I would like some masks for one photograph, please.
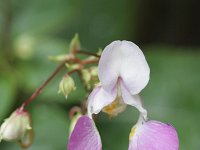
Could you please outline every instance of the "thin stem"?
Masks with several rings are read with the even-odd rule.
[[[94,59],[92,60],[84,60],[80,63],[83,65],[91,64],[95,64],[99,62],[99,60],[98,59]]]
[[[75,62],[80,64],[80,68],[77,68],[72,70],[66,74],[65,75],[65,76],[73,74],[75,72],[79,71],[84,65],[97,63],[98,62],[98,58],[97,60],[87,60],[81,61],[81,60],[77,58],[73,58],[73,59],[64,61],[61,65],[57,67],[57,68],[50,76],[36,91],[21,105],[20,109],[23,110],[24,108],[25,107],[31,103],[41,92],[46,85],[51,81],[49,80],[52,80],[56,74],[60,71],[65,64],[66,62],[67,61]],[[83,51],[80,53],[89,55],[92,56],[90,55],[94,56],[99,57],[101,56],[88,52],[83,52]],[[79,52],[81,51],[76,51]]]
[[[82,114],[82,111],[80,107],[76,106],[75,106],[71,108],[69,114],[70,119],[72,120],[74,116],[78,113]]]
[[[100,55],[90,52],[84,51],[80,50],[82,51],[76,50],[75,53],[87,55],[92,56],[96,56],[94,57],[100,58]]]
[[[74,69],[66,73],[64,76],[69,76],[75,72],[79,71],[81,69],[78,68],[76,69]]]
[[[52,80],[57,73],[61,70],[64,65],[65,65],[66,61],[64,61],[61,65],[57,67],[57,68],[50,76],[36,91],[29,97],[31,98],[29,98],[23,103],[21,107],[22,109],[30,103],[40,94],[44,87],[48,84],[50,80]]]

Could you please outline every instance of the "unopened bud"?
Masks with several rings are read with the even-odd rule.
[[[91,79],[91,74],[89,70],[87,69],[83,69],[81,70],[82,76],[82,77],[85,83],[88,84]]]
[[[99,80],[98,79],[98,68],[93,66],[94,67],[91,67],[87,69],[83,69],[81,70],[82,76],[83,79],[88,90],[92,89],[95,85],[96,84],[97,84]]]
[[[26,138],[29,138],[25,140],[27,141],[28,140],[30,144],[31,143],[33,142],[28,139],[33,139],[27,136],[30,132],[32,129],[31,125],[31,121],[29,113],[23,110],[19,109],[17,109],[17,110],[13,112],[9,118],[5,119],[4,123],[1,125],[0,130],[0,142],[1,140],[10,141],[20,141],[20,142]]]
[[[70,92],[74,91],[76,89],[75,84],[73,78],[67,75],[68,76],[64,76],[59,85],[59,89],[58,93],[61,93],[61,91],[64,95],[67,100],[67,98]]]
[[[90,70],[92,77],[98,77],[98,67],[91,67]]]
[[[65,63],[65,67],[66,66],[68,70],[72,70],[79,69],[80,68],[80,64],[73,64]]]
[[[76,34],[75,35],[73,38],[70,43],[69,52],[71,53],[75,53],[75,51],[77,51],[81,49],[80,45],[79,36],[80,35]]]
[[[97,53],[97,55],[101,56],[101,55],[103,51],[100,47]]]
[[[61,55],[53,56],[49,56],[48,59],[55,62],[61,62],[72,59],[74,56],[71,54],[63,54]]]

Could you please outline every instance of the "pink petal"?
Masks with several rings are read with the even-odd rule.
[[[118,78],[122,78],[128,89],[132,96],[133,95],[138,94],[147,84],[149,80],[149,76],[150,70],[145,58],[142,52],[138,46],[131,42],[127,41],[114,41],[105,48],[100,59],[99,64],[99,78],[101,82],[104,89],[108,91],[112,89],[115,85],[118,79]]]
[[[108,105],[114,101],[117,95],[117,89],[115,85],[115,88],[110,92],[112,93],[109,93],[106,91],[100,86],[99,86],[95,88],[90,95],[88,99],[88,113],[91,117],[91,114],[95,113],[96,114],[100,112],[104,107]]]
[[[87,116],[84,116],[80,117],[76,124],[74,129],[70,137],[68,145],[68,150],[102,150],[102,146],[100,137],[99,132],[98,132],[96,127],[92,119],[91,119]]]
[[[174,127],[168,124],[166,124],[156,121],[149,121],[140,126],[136,126],[136,129],[134,134],[130,142],[129,146],[129,150],[178,150],[179,148],[179,143],[178,136]]]

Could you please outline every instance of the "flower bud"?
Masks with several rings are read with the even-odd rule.
[[[80,68],[80,64],[73,64],[65,63],[65,67],[66,66],[68,70],[72,70],[79,69]]]
[[[95,85],[99,82],[98,77],[98,68],[96,67],[91,67],[87,69],[82,69],[81,71],[83,80],[85,83],[87,89],[89,90],[93,88],[94,88]]]
[[[70,43],[69,50],[70,53],[75,53],[78,49],[79,51],[81,47],[80,46],[79,36],[80,35],[76,34],[75,35],[73,38]]]
[[[64,76],[59,85],[59,89],[58,93],[61,93],[61,91],[64,95],[67,100],[67,98],[70,92],[74,91],[76,89],[75,84],[73,78],[71,78],[71,77],[67,75],[68,76]]]
[[[55,62],[61,62],[72,59],[74,56],[71,54],[60,54],[62,55],[52,56],[48,56],[48,59]]]
[[[84,79],[85,84],[88,84],[90,82],[91,78],[91,74],[89,70],[87,69],[83,69],[81,70],[83,81]]]
[[[30,115],[28,114],[29,113],[20,109],[17,109],[17,110],[13,112],[9,118],[5,119],[4,123],[1,125],[0,130],[0,142],[1,140],[10,141],[20,141],[24,139],[24,138],[31,129],[32,131]]]

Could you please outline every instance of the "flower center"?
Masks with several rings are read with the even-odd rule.
[[[121,97],[117,97],[112,103],[105,107],[104,107],[102,111],[106,113],[111,117],[115,117],[116,116],[120,113],[124,111],[126,107],[126,104],[123,103],[121,99]]]
[[[104,107],[102,111],[106,113],[111,117],[114,117],[118,115],[119,113],[123,112],[126,108],[126,104],[122,101],[121,96],[120,85],[118,81],[117,89],[118,87],[117,92],[117,96],[115,100],[110,104],[109,105]]]

